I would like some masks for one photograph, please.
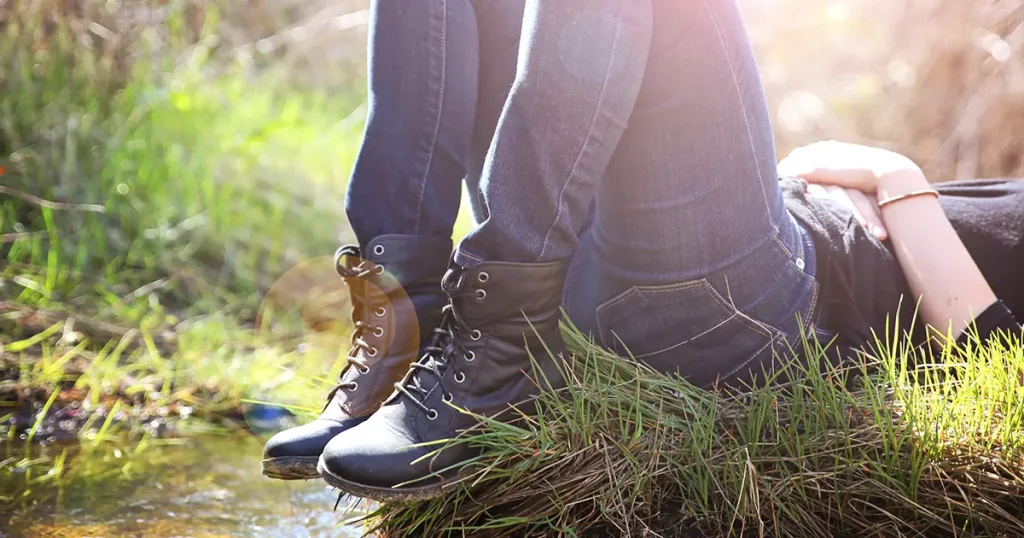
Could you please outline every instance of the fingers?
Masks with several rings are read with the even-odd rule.
[[[869,193],[875,192],[877,185],[877,175],[876,171],[886,152],[873,148],[832,141],[825,141],[811,144],[794,150],[778,164],[779,175],[786,177],[798,177],[810,182],[826,185],[836,185],[860,190]]]
[[[881,215],[880,209],[877,204],[877,200],[861,191],[857,190],[847,190],[847,194],[852,201],[854,206],[858,209],[862,219],[861,224],[873,235],[880,241],[887,240],[888,233]]]
[[[825,187],[819,184],[811,183],[806,184],[806,190],[807,194],[813,197],[828,198],[829,194]]]
[[[888,234],[876,202],[860,191],[855,189],[849,189],[837,186],[826,186],[825,188],[831,198],[850,208],[856,220],[871,234],[880,241],[887,239]]]
[[[809,182],[827,185],[833,185],[853,189],[864,192],[874,192],[875,188],[874,174],[871,171],[863,169],[848,169],[816,168],[796,175]]]

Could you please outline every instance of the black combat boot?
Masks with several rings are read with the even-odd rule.
[[[326,444],[338,434],[366,420],[394,390],[395,383],[401,380],[432,335],[447,299],[440,285],[451,251],[451,239],[421,236],[389,235],[377,237],[366,246],[364,259],[360,257],[360,248],[353,246],[342,247],[336,257],[336,267],[348,286],[352,302],[353,344],[339,382],[329,394],[327,404],[320,417],[312,422],[276,434],[265,445],[262,472],[268,477],[289,480],[320,478],[315,466]]]
[[[464,444],[455,444],[427,458],[442,446],[412,446],[452,438],[477,424],[478,420],[456,408],[502,420],[514,420],[521,413],[532,414],[532,400],[542,382],[555,389],[563,384],[558,363],[565,348],[559,331],[560,307],[566,264],[559,262],[537,264],[486,262],[465,270],[452,263],[442,285],[450,299],[434,341],[423,358],[414,363],[397,391],[370,419],[336,437],[326,447],[317,468],[328,483],[352,495],[384,501],[425,499],[441,495],[444,487],[460,476],[458,464],[472,457],[476,450]],[[531,354],[541,370],[532,369]]]

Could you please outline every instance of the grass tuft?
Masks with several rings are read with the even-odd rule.
[[[382,536],[461,534],[484,530],[496,536],[546,536],[603,535],[832,537],[837,536],[1012,536],[1024,527],[1024,472],[1023,468],[1024,350],[1018,337],[959,349],[950,346],[932,354],[901,343],[881,342],[856,365],[831,366],[821,345],[809,341],[803,359],[784,372],[787,382],[745,394],[706,391],[600,349],[570,327],[564,333],[576,356],[569,386],[558,393],[546,392],[540,398],[542,412],[536,420],[516,426],[492,422],[465,441],[485,449],[462,488],[440,499],[414,504],[384,504],[368,520]]]

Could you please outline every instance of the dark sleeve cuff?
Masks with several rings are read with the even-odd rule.
[[[957,339],[957,345],[962,346],[976,339],[982,343],[988,343],[992,337],[1002,334],[1010,334],[1020,337],[1022,332],[1022,328],[1008,308],[1002,301],[997,301],[986,309],[983,313],[976,317],[968,327]]]

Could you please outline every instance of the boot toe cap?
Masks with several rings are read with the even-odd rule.
[[[282,431],[272,436],[264,446],[264,458],[269,459],[283,457],[319,457],[331,439],[363,421],[363,419],[353,419],[339,422],[325,419],[317,419],[309,423]]]
[[[388,428],[376,429],[372,432],[356,428],[337,436],[328,443],[323,452],[322,461],[325,470],[347,481],[373,487],[388,488],[422,477],[428,473],[429,461],[416,461],[431,452],[432,448],[412,446],[418,442]]]

